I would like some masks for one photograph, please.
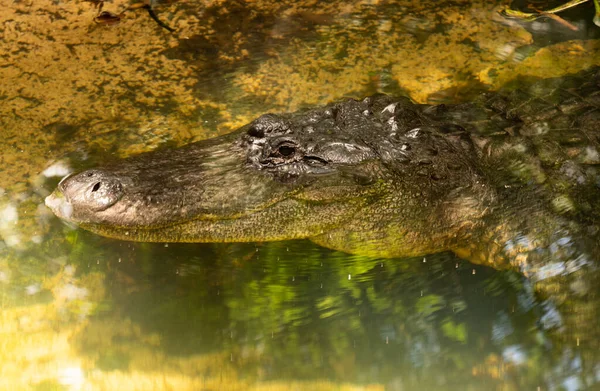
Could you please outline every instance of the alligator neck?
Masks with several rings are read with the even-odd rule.
[[[575,222],[561,217],[552,212],[531,205],[522,204],[512,208],[498,208],[484,218],[484,222],[477,231],[472,232],[472,239],[461,243],[451,249],[455,254],[476,264],[486,265],[500,270],[512,269],[535,281],[541,280],[553,275],[570,272],[592,262],[596,246],[586,233],[582,232],[582,227]]]

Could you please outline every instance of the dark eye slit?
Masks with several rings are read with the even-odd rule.
[[[277,152],[282,156],[287,157],[291,156],[296,152],[296,148],[294,146],[290,145],[282,145],[278,147]]]

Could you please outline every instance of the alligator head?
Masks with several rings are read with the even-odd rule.
[[[45,202],[59,217],[102,235],[125,240],[171,242],[233,242],[312,238],[332,247],[344,249],[340,232],[349,247],[394,256],[445,250],[471,226],[479,222],[493,196],[479,169],[471,140],[461,128],[437,124],[422,113],[421,108],[407,100],[378,95],[359,101],[352,100],[301,113],[279,115],[267,114],[229,135],[188,145],[178,149],[150,152],[105,167],[86,171],[64,178]]]
[[[395,99],[381,94],[360,101],[350,100],[299,113],[262,116],[232,134],[175,149],[155,151],[64,178],[46,203],[59,217],[102,235],[126,240],[164,242],[240,242],[307,238],[328,247],[362,255],[389,257],[420,255],[449,250],[478,263],[517,265],[521,269],[548,261],[531,261],[563,251],[569,260],[577,258],[572,246],[574,235],[597,236],[600,216],[598,157],[600,113],[600,71],[582,76],[535,86],[533,95],[522,91],[485,95],[476,102],[451,106],[416,105],[406,98]],[[590,224],[581,225],[572,218],[577,214]]]

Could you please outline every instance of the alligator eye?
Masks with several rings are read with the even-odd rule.
[[[289,145],[280,145],[277,150],[278,154],[284,157],[289,157],[295,154],[296,150],[297,149],[293,146]]]
[[[301,157],[299,146],[295,144],[295,142],[288,140],[277,140],[280,142],[275,142],[274,144],[266,146],[265,151],[269,154],[261,159],[267,166],[275,166],[292,162],[296,160]]]

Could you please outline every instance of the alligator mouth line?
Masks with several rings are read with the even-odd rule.
[[[107,225],[100,223],[83,223],[77,224],[82,228],[93,231],[110,238],[122,240],[156,242],[165,242],[160,231],[167,230],[178,233],[168,241],[173,242],[190,243],[197,242],[212,243],[253,242],[266,241],[260,236],[246,235],[231,237],[220,237],[218,228],[214,231],[210,228],[222,223],[232,222],[269,210],[286,201],[292,201],[299,204],[319,204],[323,206],[340,201],[335,199],[322,201],[314,201],[301,199],[292,196],[299,193],[303,189],[298,189],[286,194],[288,197],[279,197],[254,209],[233,215],[227,216],[205,215],[191,219],[179,221],[175,223],[156,225],[149,227],[140,226],[134,227],[127,226]],[[322,224],[312,232],[308,232],[295,238],[291,238],[285,234],[277,235],[265,240],[271,241],[291,239],[308,238],[321,235],[330,230],[342,225],[347,221],[355,217],[358,209],[348,213],[345,217],[338,221],[332,221]],[[206,240],[186,239],[179,234],[185,234],[186,230],[184,226],[196,223],[203,225],[207,233]]]
[[[258,205],[240,212],[227,215],[221,215],[213,213],[207,213],[201,214],[189,219],[185,219],[175,222],[169,222],[161,224],[153,224],[147,227],[141,225],[137,226],[121,225],[110,225],[111,229],[115,231],[121,231],[131,230],[152,232],[152,231],[175,227],[199,221],[206,222],[214,222],[243,219],[244,218],[271,208],[284,201],[289,200],[293,200],[299,203],[310,203],[311,201],[304,200],[294,197],[305,189],[300,187]],[[72,218],[73,212],[73,205],[63,191],[57,189],[51,194],[45,198],[45,204],[59,217],[77,225],[84,227],[93,227],[96,229],[104,228],[107,224],[81,221]],[[320,204],[326,204],[337,200],[326,201],[321,199]],[[104,229],[101,230],[104,232],[111,232]]]

